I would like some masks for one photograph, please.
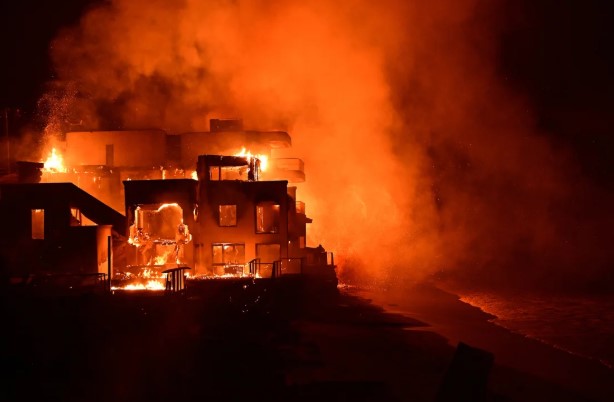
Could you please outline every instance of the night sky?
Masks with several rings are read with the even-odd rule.
[[[594,0],[572,1],[543,0],[535,1],[516,1],[508,0],[505,5],[505,28],[499,39],[500,45],[499,65],[501,77],[515,89],[529,98],[540,129],[561,145],[569,145],[576,151],[582,171],[605,187],[614,187],[613,139],[614,119],[614,57],[612,44],[614,37],[614,12],[610,2]],[[0,14],[2,18],[0,41],[1,60],[0,73],[0,108],[20,109],[23,116],[35,115],[36,102],[44,91],[45,83],[54,75],[47,55],[51,40],[62,26],[76,23],[83,11],[94,2],[90,0],[67,0],[60,2],[47,2],[39,0],[3,1]]]

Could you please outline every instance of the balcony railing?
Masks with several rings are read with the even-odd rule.
[[[304,171],[304,163],[301,159],[297,158],[275,158],[271,160],[271,168],[275,169],[284,170]]]
[[[302,274],[303,268],[303,258],[285,258],[269,263],[262,263],[259,258],[251,260],[248,264],[250,274],[263,278],[276,278],[285,275],[295,275]]]

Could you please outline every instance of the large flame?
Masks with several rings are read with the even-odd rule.
[[[44,170],[51,172],[66,172],[67,170],[64,164],[62,155],[55,149],[57,148],[52,148],[51,152],[48,157],[44,162]]]
[[[242,147],[241,151],[238,152],[234,154],[234,156],[245,157],[251,162],[251,159],[255,157],[257,159],[260,161],[260,170],[264,172],[267,168],[268,164],[268,156],[264,154],[252,154],[248,149],[247,151],[245,147]]]
[[[172,252],[173,251],[169,250],[160,255],[155,256],[153,259],[153,265],[163,265],[167,263],[168,259]]]
[[[117,287],[113,287],[112,290],[154,290],[156,291],[165,290],[165,285],[159,280],[149,280],[146,284],[140,283],[134,283],[123,286]]]

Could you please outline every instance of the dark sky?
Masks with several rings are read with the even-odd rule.
[[[571,146],[575,151],[584,172],[601,184],[614,189],[614,67],[614,7],[611,2],[596,0],[553,0],[523,1],[509,0],[509,28],[501,40],[501,70],[511,79],[514,86],[529,96],[535,109],[539,127],[550,134],[555,141],[560,141]]]
[[[2,0],[0,14],[2,21],[0,25],[0,50],[2,54],[2,59],[0,89],[0,107],[6,107],[31,109],[41,93],[45,82],[52,77],[48,54],[49,45],[51,40],[62,26],[75,23],[79,18],[82,12],[93,0],[64,0],[56,2],[37,0]]]
[[[603,183],[614,182],[614,156],[614,112],[614,12],[610,2],[594,0],[506,0],[507,29],[501,37],[500,74],[510,81],[513,86],[527,95],[534,106],[540,127],[551,134],[554,139],[571,145],[577,152],[587,173]],[[3,0],[0,11],[2,22],[0,26],[0,50],[2,54],[0,70],[0,107],[20,108],[27,113],[33,111],[46,81],[53,77],[48,56],[49,42],[61,27],[75,22],[93,0],[65,0],[58,2],[35,0]]]
[[[614,38],[614,12],[607,2],[593,0],[571,1],[541,0],[524,2],[512,1],[515,5],[511,7],[517,14],[509,16],[512,22],[506,35],[501,38],[502,50],[502,67],[534,99],[536,104],[555,120],[558,113],[600,113],[612,110],[614,103],[614,58],[612,42]],[[594,120],[596,130],[599,126],[599,122]]]

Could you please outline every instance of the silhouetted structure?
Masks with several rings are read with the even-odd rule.
[[[273,277],[292,274],[326,278],[326,283],[336,286],[334,262],[322,248],[307,249],[306,225],[312,221],[305,215],[305,204],[296,199],[296,188],[288,183],[305,181],[302,160],[289,158],[271,158],[272,150],[291,146],[290,136],[282,131],[245,131],[241,120],[213,120],[210,132],[168,134],[161,130],[67,132],[63,155],[66,165],[61,166],[61,152],[53,151],[56,162],[53,168],[44,168],[42,163],[19,163],[18,183],[0,184],[0,214],[11,229],[0,233],[0,253],[10,268],[9,274],[54,273],[107,273],[109,264],[107,240],[112,235],[112,275],[122,281],[158,279],[170,269],[191,267],[193,274],[217,277]]]
[[[460,341],[458,345],[452,361],[445,376],[437,397],[437,402],[476,402],[485,401],[487,396],[487,385],[489,375],[494,363],[494,356],[492,353],[472,347]]]

